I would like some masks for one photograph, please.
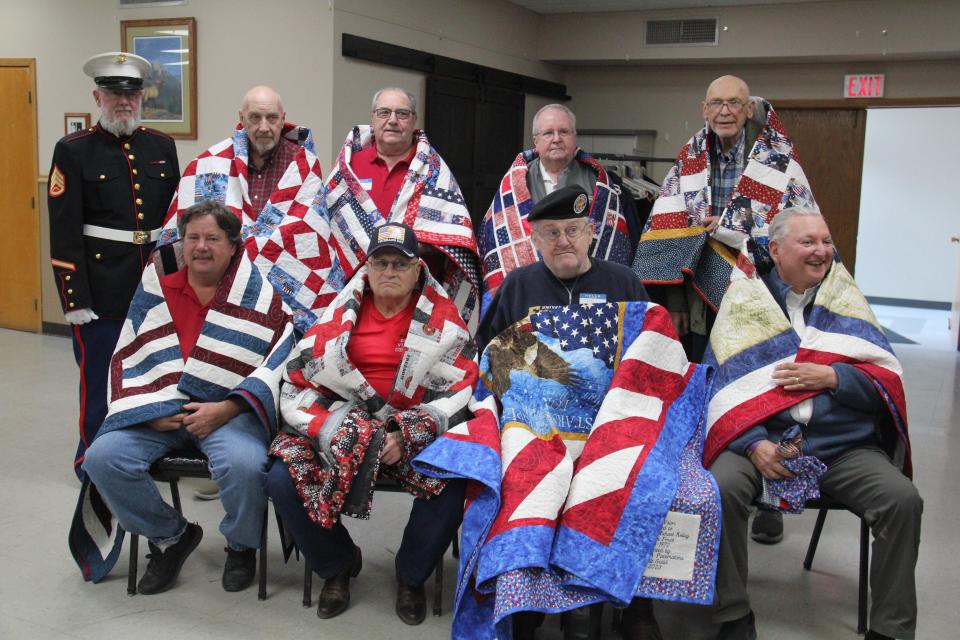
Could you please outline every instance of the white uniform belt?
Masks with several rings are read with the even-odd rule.
[[[86,224],[83,227],[83,235],[108,240],[123,242],[127,242],[139,245],[155,242],[160,237],[161,229],[136,231],[128,230],[121,230],[94,225]]]

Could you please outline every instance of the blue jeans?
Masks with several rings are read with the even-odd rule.
[[[220,488],[220,498],[226,513],[220,525],[220,530],[232,548],[259,548],[264,510],[267,503],[265,482],[268,436],[253,412],[248,411],[237,416],[202,440],[183,430],[161,432],[143,424],[101,434],[88,449],[83,467],[125,530],[131,533],[145,536],[153,543],[162,545],[175,542],[187,526],[184,517],[164,501],[156,484],[149,475],[149,469],[153,462],[172,450],[193,447],[197,448],[207,456],[212,478]]]

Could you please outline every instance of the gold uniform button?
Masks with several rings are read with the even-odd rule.
[[[138,176],[138,170],[135,168],[132,169],[132,174],[136,176],[137,174]]]
[[[101,260],[101,255],[102,254],[98,253],[94,255],[96,260]]]
[[[100,174],[99,177],[100,180],[105,180],[106,178],[107,177],[103,174]]]
[[[75,307],[75,303],[71,302],[70,302],[68,306],[71,308],[73,308]]]
[[[165,175],[167,175],[163,172],[161,172],[160,175],[161,178],[165,178]]]
[[[142,205],[143,203],[142,199],[141,198],[137,198],[135,201],[137,205]]]
[[[133,154],[128,154],[128,159],[131,161],[135,160],[135,155]]]
[[[137,214],[137,216],[139,220],[143,220],[145,217],[143,213],[141,212]]]
[[[73,292],[73,290],[72,289],[68,289],[67,292],[67,294],[72,294]]]
[[[125,150],[130,150],[131,147],[129,143],[125,143],[123,146]]]
[[[71,276],[70,275],[66,275],[65,278],[66,281],[70,281],[71,280]]]
[[[140,190],[140,185],[139,183],[135,183],[134,185],[134,189],[136,190]]]

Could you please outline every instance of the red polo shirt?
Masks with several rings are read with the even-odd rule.
[[[160,277],[160,283],[179,341],[183,359],[187,360],[198,340],[210,304],[202,305],[187,279],[187,269],[185,268],[174,273]]]
[[[410,326],[418,298],[415,294],[409,303],[403,310],[386,319],[375,306],[372,293],[367,292],[364,296],[359,311],[359,317],[347,345],[347,355],[350,360],[382,398],[388,399],[393,388],[394,383],[404,351],[404,342]]]
[[[352,155],[350,164],[352,169],[372,198],[378,210],[385,218],[389,216],[393,204],[399,191],[403,184],[409,165],[416,153],[416,144],[412,145],[409,154],[388,171],[386,164],[378,155],[375,144],[371,145]]]

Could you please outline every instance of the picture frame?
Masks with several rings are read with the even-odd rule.
[[[90,128],[91,124],[91,113],[73,112],[66,112],[64,116],[65,135],[67,135]]]
[[[121,50],[145,57],[153,66],[153,71],[144,82],[144,94],[141,118],[144,125],[164,132],[176,139],[197,140],[197,76],[196,21],[194,17],[172,18],[121,21]]]

